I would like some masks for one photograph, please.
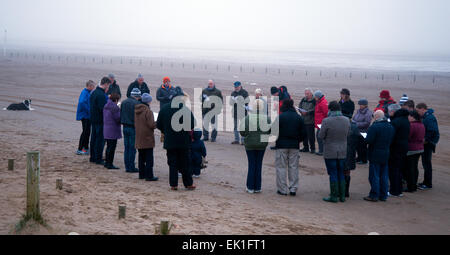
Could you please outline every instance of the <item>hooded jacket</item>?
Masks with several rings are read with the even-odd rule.
[[[394,137],[391,146],[391,152],[396,153],[402,153],[406,154],[408,150],[408,143],[410,128],[410,123],[408,119],[409,111],[405,109],[398,109],[395,113],[392,119],[391,118],[391,123],[395,130]]]
[[[240,99],[242,100],[246,100],[249,96],[248,92],[242,88],[238,91],[233,91],[231,95],[232,99],[231,98],[230,101],[230,105],[233,106],[233,118],[236,119],[241,119],[246,116],[247,116],[248,111],[246,109],[245,111],[245,115],[243,116],[238,116],[238,107],[237,109],[238,103],[235,101],[237,101],[240,100],[239,97],[243,97]],[[235,100],[233,100],[233,97],[238,99]],[[245,106],[248,106],[248,103],[246,103]]]
[[[135,106],[135,124],[136,136],[135,143],[136,149],[147,149],[154,148],[155,146],[154,129],[156,128],[156,124],[154,119],[154,115],[149,106],[149,105],[143,103]]]
[[[121,123],[125,126],[134,127],[135,125],[135,119],[134,121],[135,113],[135,106],[141,103],[141,102],[132,97],[128,98],[122,102],[121,107]]]
[[[278,124],[279,130],[278,138],[276,142],[276,148],[285,149],[299,149],[299,144],[303,141],[305,134],[305,129],[303,119],[295,110],[294,108],[288,109],[280,114],[278,118],[278,122],[273,123],[276,125]]]
[[[164,105],[169,104],[171,101],[171,96],[174,97],[175,95],[175,89],[174,87],[170,85],[168,88],[162,84],[158,89],[156,94],[156,98],[160,103],[160,109],[162,109]]]
[[[374,110],[375,113],[377,110],[381,110],[384,111],[385,114],[388,114],[388,109],[389,105],[396,104],[396,101],[391,97],[387,100],[380,100],[378,105],[377,106]]]
[[[202,157],[206,157],[207,153],[206,148],[204,143],[201,139],[202,135],[202,131],[197,131],[197,130],[193,132],[193,141],[191,145],[191,167],[195,168],[196,169],[200,169],[201,167],[202,161]]]
[[[118,139],[122,138],[120,120],[120,109],[117,105],[117,104],[110,100],[109,99],[107,103],[104,107],[103,111],[103,115],[104,131],[103,131],[105,140],[106,139]]]
[[[134,88],[138,88],[140,90],[141,94],[147,93],[150,94],[150,91],[146,83],[144,81],[140,86],[139,84],[137,80],[137,78],[134,82],[129,85],[127,92],[127,97],[129,98],[131,95],[131,93]]]
[[[110,95],[114,93],[117,93],[120,97],[121,99],[121,92],[120,87],[117,83],[115,79],[114,81],[109,87],[107,93],[107,95]]]
[[[370,163],[375,164],[387,164],[389,159],[390,152],[390,148],[395,131],[391,124],[384,118],[376,121],[368,128],[368,133],[366,139],[367,144],[368,142],[368,151],[369,159]]]
[[[342,115],[343,114],[339,111],[335,112],[330,112],[329,117],[325,118],[322,123],[322,126],[319,133],[319,138],[323,139],[323,143],[324,149],[323,154],[325,159],[346,159],[347,155],[347,138],[350,131],[350,122],[348,118]]]
[[[415,121],[410,123],[410,130],[408,142],[408,151],[411,152],[416,152],[423,151],[424,149],[425,126],[424,125],[421,121]]]
[[[262,113],[256,114],[258,113],[251,113],[245,117],[244,121],[241,121],[240,126],[240,133],[242,137],[244,137],[245,150],[265,150],[268,144],[268,138],[271,132],[270,130],[271,120],[268,116]],[[262,123],[269,126],[268,130],[263,130],[260,124]],[[265,137],[267,139],[267,143],[266,141]]]
[[[423,123],[425,127],[426,132],[425,135],[425,142],[430,143],[436,146],[439,141],[440,136],[437,119],[436,118],[433,113],[434,113],[434,109],[428,109],[428,110],[424,115],[423,119]]]
[[[164,149],[168,150],[175,149],[189,149],[191,142],[190,131],[194,129],[195,125],[195,119],[191,111],[184,106],[180,105],[183,108],[172,108],[170,104],[165,104],[158,114],[157,127],[161,132],[164,136]],[[173,129],[171,124],[173,115],[179,111],[184,110],[190,112],[190,130],[183,130],[176,131]],[[185,120],[183,116],[179,121],[181,125],[185,124]]]
[[[89,96],[90,104],[90,109],[91,123],[94,124],[103,124],[103,109],[105,105],[107,102],[107,97],[105,91],[105,90],[100,87],[97,87],[92,93],[90,97]]]
[[[371,123],[373,113],[367,106],[367,108],[360,110],[362,109],[358,109],[357,113],[354,115],[352,120],[357,126],[360,132],[365,133],[367,133],[367,131]]]
[[[315,111],[315,115],[314,117],[316,128],[320,128],[317,126],[323,123],[322,122],[328,115],[328,103],[324,96],[318,100],[317,102],[316,100]]]
[[[83,119],[90,119],[90,100],[89,100],[91,92],[86,88],[84,88],[81,93],[79,97],[78,105],[77,107],[76,120],[79,121]]]

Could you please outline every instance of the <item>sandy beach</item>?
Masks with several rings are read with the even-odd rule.
[[[50,61],[43,61],[30,55],[26,57],[0,58],[0,108],[31,98],[34,111],[24,112],[0,111],[0,234],[10,234],[25,211],[26,187],[26,152],[36,150],[41,152],[41,211],[50,228],[28,228],[24,234],[66,234],[73,231],[82,234],[154,234],[156,225],[165,218],[174,223],[173,234],[358,234],[373,232],[384,234],[450,234],[450,103],[450,73],[416,73],[415,84],[411,72],[378,71],[374,70],[295,67],[285,66],[273,67],[265,74],[265,66],[257,65],[254,73],[252,66],[243,63],[244,71],[240,72],[240,64],[234,63],[229,72],[225,63],[207,63],[207,69],[200,60],[194,69],[192,63],[183,67],[181,62],[166,62],[162,68],[156,58],[152,63],[139,61],[110,64],[109,59],[84,62],[79,58],[77,62],[54,58]],[[143,73],[154,97],[163,77],[169,75],[174,85],[183,87],[187,93],[193,95],[193,89],[206,87],[208,79],[213,78],[224,95],[231,95],[234,80],[240,80],[251,95],[258,86],[268,95],[272,85],[286,85],[296,104],[301,100],[305,88],[321,89],[329,101],[338,99],[340,90],[345,87],[351,90],[353,101],[366,97],[372,110],[376,105],[381,89],[389,89],[397,102],[404,92],[417,103],[425,102],[434,110],[439,123],[441,138],[433,159],[433,190],[405,194],[404,198],[389,198],[386,203],[368,203],[361,199],[369,193],[368,166],[359,166],[353,171],[349,201],[331,205],[321,200],[329,193],[327,176],[323,157],[302,153],[300,160],[300,187],[296,197],[282,197],[276,194],[274,152],[267,149],[264,159],[262,193],[251,195],[245,192],[247,162],[244,147],[231,145],[233,133],[220,132],[216,144],[207,143],[209,165],[197,181],[198,190],[173,192],[169,190],[167,158],[156,131],[155,165],[154,170],[160,181],[151,184],[138,180],[137,174],[125,174],[123,159],[123,140],[119,140],[114,163],[122,169],[115,172],[89,163],[89,157],[75,155],[82,124],[75,120],[78,96],[89,78],[96,81],[109,73],[114,73],[123,93],[139,73]],[[127,205],[127,217],[123,221],[118,219],[118,204]],[[7,161],[10,157],[16,159],[15,171],[7,171]],[[55,180],[63,178],[64,190],[55,190]],[[152,109],[158,113],[159,104],[153,101]],[[420,164],[420,182],[424,171]]]

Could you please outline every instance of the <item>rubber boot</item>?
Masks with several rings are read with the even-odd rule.
[[[351,177],[349,176],[345,176],[346,185],[345,196],[347,199],[349,196],[349,190]]]
[[[345,202],[346,192],[346,187],[347,189],[346,182],[347,181],[343,180],[337,184],[339,184],[339,201],[341,202]]]
[[[339,192],[338,183],[336,182],[330,182],[330,196],[322,199],[327,202],[337,203],[338,201],[338,196]]]

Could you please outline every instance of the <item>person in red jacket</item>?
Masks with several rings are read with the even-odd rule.
[[[413,192],[417,191],[418,173],[419,175],[418,167],[418,163],[420,156],[424,151],[425,127],[421,120],[420,114],[416,111],[411,111],[408,117],[410,124],[410,130],[408,142],[408,150],[406,163],[405,179],[407,182],[407,187],[406,192]]]
[[[389,105],[396,104],[396,101],[390,96],[390,92],[387,90],[382,90],[380,94],[380,99],[379,103],[375,109],[374,110],[375,113],[377,110],[381,110],[384,112],[385,112],[386,117],[390,117],[388,115],[388,109]]]
[[[323,155],[323,140],[319,138],[320,127],[322,123],[323,119],[327,118],[328,116],[328,103],[323,93],[319,90],[316,90],[314,94],[315,100],[316,100],[315,111],[314,120],[315,118],[315,125],[317,129],[316,137],[319,147],[319,151],[315,154],[321,156]]]

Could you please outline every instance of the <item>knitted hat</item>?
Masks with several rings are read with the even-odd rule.
[[[139,73],[137,78],[140,79],[140,78],[144,78],[142,74]]]
[[[390,92],[387,90],[382,90],[380,94],[380,98],[390,98]]]
[[[141,91],[137,88],[133,88],[132,93],[131,91],[131,96],[136,97],[141,97]]]
[[[146,93],[142,94],[142,101],[143,103],[147,103],[147,104],[152,102],[152,96],[150,94]]]
[[[171,81],[169,77],[164,77],[163,80],[164,85],[166,82],[171,82]]]
[[[255,94],[262,94],[262,90],[259,88],[255,90]]]
[[[240,81],[236,81],[234,84],[235,89],[236,88],[241,86],[241,82]]]
[[[401,98],[399,102],[400,105],[402,105],[410,99],[408,97],[405,93]]]
[[[111,74],[108,75],[109,78],[114,79],[115,79],[115,75],[111,73]]]
[[[176,96],[184,96],[185,95],[181,87],[177,86],[175,89],[176,93]]]
[[[324,94],[319,90],[318,90],[314,92],[314,96],[318,98],[321,98]]]
[[[271,95],[273,95],[279,92],[279,89],[276,87],[271,87]]]
[[[368,100],[364,98],[363,98],[358,101],[358,105],[366,105],[367,107],[368,103]]]

